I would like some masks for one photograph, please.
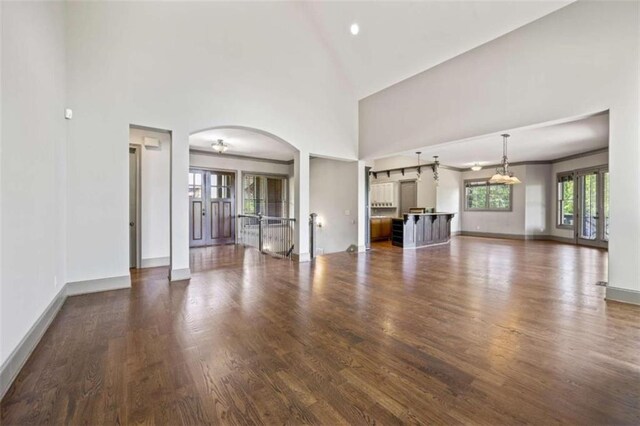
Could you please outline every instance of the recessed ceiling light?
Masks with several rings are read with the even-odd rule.
[[[350,31],[352,35],[358,35],[360,29],[358,24],[357,23],[353,23],[350,27]]]

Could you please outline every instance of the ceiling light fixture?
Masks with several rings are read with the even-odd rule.
[[[228,149],[228,145],[224,143],[223,139],[219,139],[215,142],[212,142],[211,147],[213,150],[220,154],[224,153]]]
[[[478,164],[480,163],[475,163],[470,169],[473,171],[480,171],[482,168],[482,166]]]
[[[493,175],[489,181],[489,183],[509,184],[509,185],[521,183],[521,181],[516,177],[515,177],[513,172],[509,170],[509,164],[507,154],[507,141],[510,136],[509,134],[502,134],[503,140],[503,155],[502,159],[501,166],[496,169],[496,174]]]
[[[360,30],[359,25],[356,23],[352,23],[350,27],[350,31],[352,35],[358,35]]]

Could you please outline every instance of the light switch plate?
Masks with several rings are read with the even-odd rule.
[[[72,109],[67,108],[66,110],[65,108],[65,119],[69,119],[68,120],[72,119],[73,115],[73,113]]]

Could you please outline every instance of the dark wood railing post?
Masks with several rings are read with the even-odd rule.
[[[316,230],[317,228],[316,223],[317,213],[311,213],[309,217],[309,242],[310,258],[314,260],[316,253]]]
[[[262,215],[260,212],[258,215],[258,248],[261,253],[263,252],[263,222]]]

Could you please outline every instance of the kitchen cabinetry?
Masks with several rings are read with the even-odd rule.
[[[371,193],[370,195],[371,207],[378,208],[383,207],[396,208],[396,198],[395,194],[396,188],[396,184],[392,182],[386,183],[379,183],[371,185]]]
[[[370,235],[371,241],[379,241],[386,240],[390,239],[392,231],[392,217],[374,217],[370,219]]]

